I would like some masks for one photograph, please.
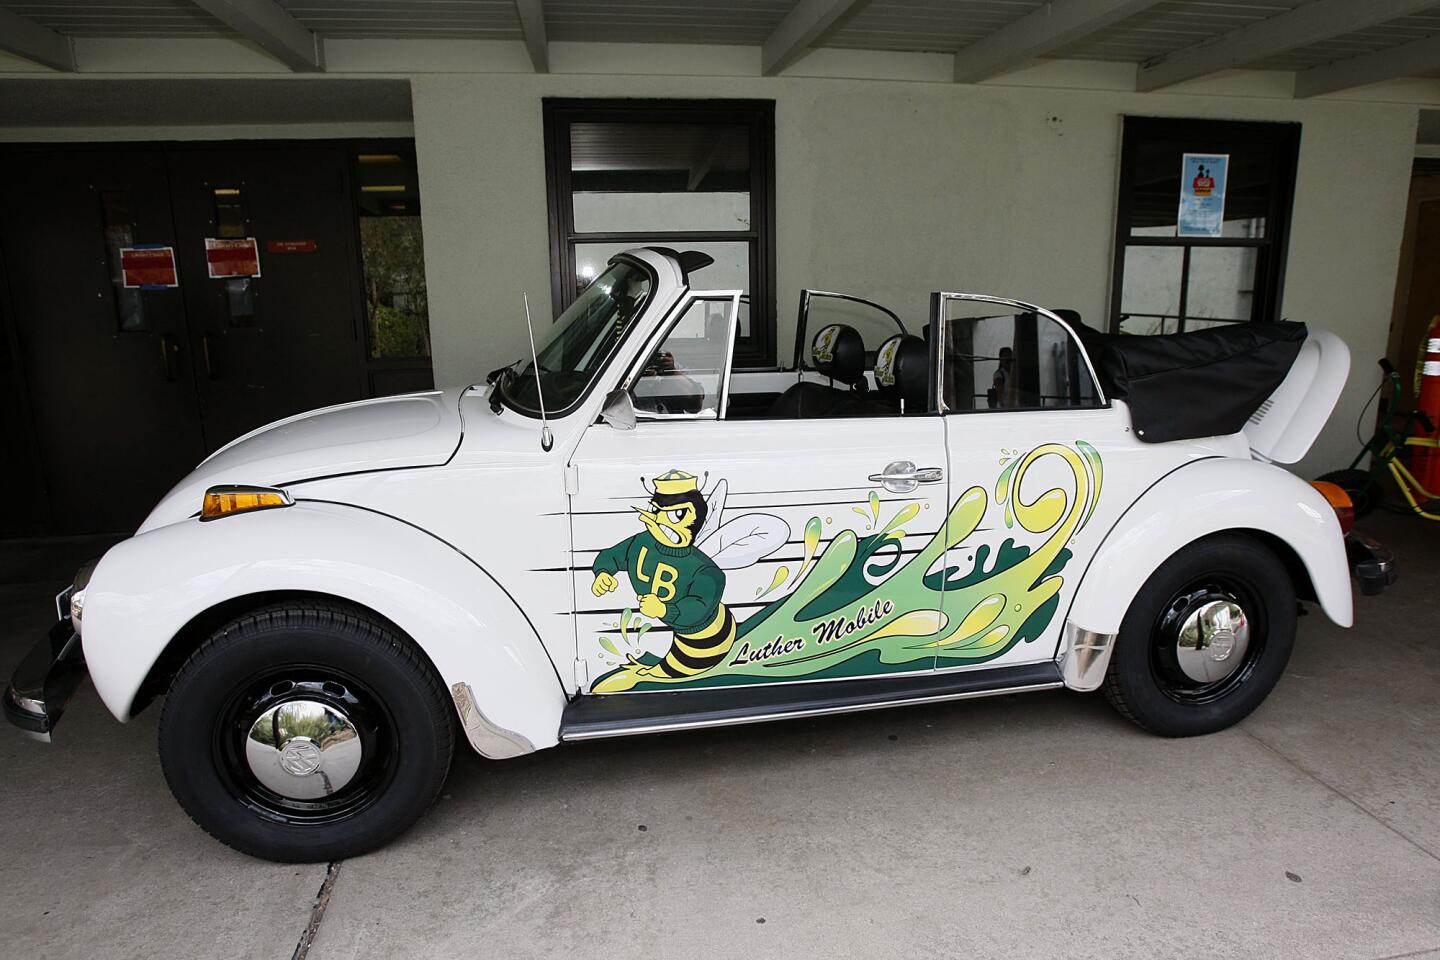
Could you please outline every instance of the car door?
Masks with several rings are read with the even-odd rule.
[[[929,332],[939,341],[943,409],[953,496],[971,501],[972,508],[953,528],[946,602],[952,620],[963,625],[937,647],[937,669],[1007,666],[1053,659],[1059,651],[1069,604],[1096,548],[1124,509],[1159,477],[1195,453],[1140,442],[1132,433],[1125,406],[1107,402],[1083,349],[1069,324],[1056,314],[1019,301],[981,295],[934,293]]]
[[[607,415],[586,429],[571,462],[572,538],[579,680],[582,691],[612,693],[846,678],[933,670],[932,640],[944,621],[941,581],[948,488],[944,466],[944,423],[929,410],[887,416],[879,407],[846,418],[776,419],[765,405],[740,400],[747,393],[774,391],[773,373],[750,375],[731,371],[738,293],[694,293],[680,303],[606,401]],[[840,400],[863,404],[867,388],[853,387]]]

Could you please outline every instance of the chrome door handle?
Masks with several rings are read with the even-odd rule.
[[[868,479],[873,483],[880,483],[887,491],[899,493],[913,492],[920,483],[933,483],[942,481],[944,477],[943,469],[939,467],[917,467],[913,461],[900,460],[889,463],[881,473],[870,475]]]

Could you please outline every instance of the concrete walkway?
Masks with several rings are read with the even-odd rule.
[[[19,958],[292,958],[316,918],[311,959],[408,957],[931,957],[1440,958],[1440,632],[1440,528],[1384,514],[1367,525],[1398,551],[1403,581],[1382,599],[1359,598],[1357,630],[1339,631],[1317,614],[1305,618],[1290,671],[1268,703],[1241,727],[1207,738],[1174,742],[1147,736],[1112,714],[1100,698],[1056,693],[573,747],[499,764],[459,755],[443,800],[414,830],[382,852],[349,861],[328,869],[267,864],[233,853],[200,833],[171,800],[154,755],[156,709],[121,727],[87,688],[48,748],[0,730],[0,856],[10,874],[0,901],[0,953]],[[50,618],[51,582],[0,586],[0,669],[7,671]]]

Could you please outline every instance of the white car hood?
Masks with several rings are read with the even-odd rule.
[[[211,455],[169,492],[141,526],[139,533],[190,517],[199,510],[204,490],[216,484],[278,485],[340,474],[444,464],[454,454],[463,433],[458,401],[463,390],[449,390],[382,398],[325,408],[279,421],[240,437]]]

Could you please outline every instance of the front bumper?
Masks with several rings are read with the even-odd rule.
[[[1347,557],[1353,575],[1359,584],[1362,595],[1369,596],[1380,594],[1398,579],[1393,555],[1375,540],[1352,530],[1345,538]]]
[[[36,739],[49,742],[54,728],[87,673],[80,639],[67,616],[57,621],[19,664],[0,702],[6,720]]]

